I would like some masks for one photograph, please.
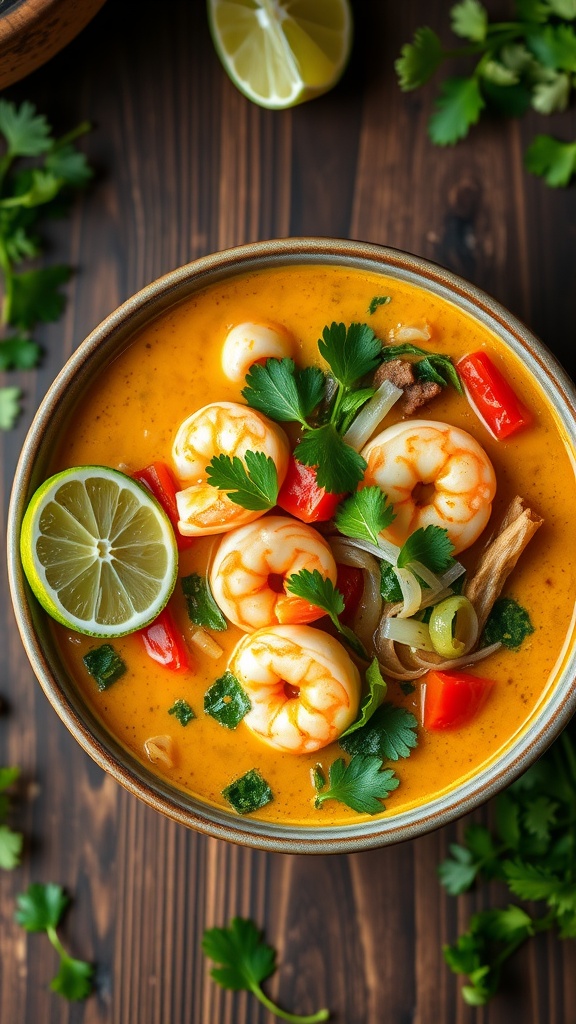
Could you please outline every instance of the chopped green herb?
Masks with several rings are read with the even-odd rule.
[[[173,715],[180,724],[185,727],[196,717],[192,708],[186,700],[179,697],[168,711],[168,714]]]
[[[204,696],[204,711],[225,727],[231,730],[236,728],[251,708],[251,703],[247,695],[234,675],[228,669],[206,692]]]
[[[73,189],[85,185],[92,175],[85,158],[74,146],[75,140],[91,128],[86,122],[60,140],[55,140],[45,116],[37,114],[33,104],[25,102],[18,106],[0,98],[0,134],[3,138],[4,151],[0,159],[0,271],[3,287],[3,301],[0,313],[0,328],[20,328],[19,332],[4,337],[0,342],[0,369],[29,369],[38,363],[41,349],[28,336],[37,323],[53,321],[60,316],[66,300],[59,288],[70,278],[71,269],[63,265],[17,270],[18,265],[40,255],[39,233],[35,230],[43,214],[47,216],[61,215],[66,208],[66,200]],[[10,429],[15,423],[19,410],[20,391],[15,388],[1,388],[0,393],[0,429]],[[20,165],[20,158],[36,158],[40,166]]]
[[[379,534],[391,524],[395,517],[393,506],[387,503],[387,498],[378,486],[368,486],[357,492],[340,503],[335,516],[335,526],[343,535],[357,539],[364,539],[378,546]]]
[[[525,155],[525,166],[531,173],[544,178],[547,184],[554,188],[567,186],[576,172],[576,142],[564,142],[542,133],[536,137],[528,148]]]
[[[398,568],[404,568],[414,561],[419,561],[433,573],[442,574],[448,569],[452,562],[452,554],[454,547],[449,538],[447,529],[430,525],[424,528],[419,528],[410,535],[402,547],[397,562]]]
[[[71,958],[62,945],[56,931],[58,925],[69,901],[61,886],[52,883],[30,885],[27,891],[17,896],[17,909],[14,920],[29,932],[45,932],[60,958],[59,972],[49,985],[51,989],[71,1001],[83,1000],[91,993],[93,969],[89,963]]]
[[[334,323],[324,328],[318,346],[320,353],[328,364],[335,379],[345,389],[349,389],[361,378],[374,371],[380,363],[382,344],[368,324],[352,323],[347,327],[342,323]]]
[[[380,593],[384,600],[389,603],[396,603],[403,600],[402,591],[399,583],[398,578],[393,566],[381,559],[380,564],[380,572],[381,576],[380,583]]]
[[[272,801],[273,797],[272,791],[269,785],[256,769],[251,769],[246,774],[234,781],[221,792],[224,797],[238,814],[246,814],[254,812]]]
[[[523,900],[545,902],[548,912],[532,914],[517,905],[485,911],[472,917],[468,928],[453,945],[444,948],[445,961],[454,972],[468,975],[468,983],[462,990],[463,997],[470,1005],[485,1005],[498,990],[502,965],[528,937],[557,927],[561,938],[576,938],[576,889],[573,876],[576,845],[573,824],[576,799],[576,750],[573,727],[569,726],[548,752],[505,792],[496,799],[493,832],[481,824],[469,826],[465,833],[465,845],[451,845],[451,857],[439,867],[440,880],[449,893],[456,895],[465,891],[478,879],[498,880],[506,884],[511,892]]]
[[[431,381],[438,384],[442,387],[452,386],[459,394],[464,395],[464,390],[459,375],[454,365],[449,357],[432,354],[414,364],[414,370],[415,378],[420,381]]]
[[[417,720],[413,714],[406,709],[387,702],[379,707],[365,726],[353,734],[340,737],[339,743],[346,752],[352,755],[374,756],[393,761],[410,756],[411,752],[417,745]]]
[[[286,591],[292,593],[325,611],[338,631],[345,639],[359,657],[367,659],[367,655],[363,646],[352,630],[340,622],[339,617],[344,610],[344,600],[341,593],[328,578],[324,578],[317,568],[312,571],[304,569],[299,572],[288,577],[286,584]]]
[[[391,302],[391,297],[386,295],[377,295],[379,296],[374,296],[370,302],[368,309],[369,314],[372,315],[376,312],[377,308],[383,305],[385,305]]]
[[[125,663],[111,644],[104,644],[99,647],[90,650],[82,658],[88,672],[95,680],[99,691],[104,691],[120,678],[127,670]]]
[[[329,777],[328,788],[320,787],[315,798],[315,807],[319,809],[326,800],[334,799],[359,812],[372,815],[382,811],[386,808],[382,802],[399,784],[399,780],[391,769],[382,769],[382,760],[378,757],[355,754],[347,765],[342,757],[333,762],[329,767]],[[321,783],[321,778],[317,775],[317,781]]]
[[[13,830],[4,822],[9,810],[9,800],[5,793],[17,780],[20,774],[20,769],[16,767],[5,767],[0,769],[0,869],[11,870],[19,864],[23,843],[23,835]]]
[[[234,918],[228,928],[213,928],[205,930],[202,941],[202,949],[204,954],[219,965],[211,970],[211,977],[223,988],[238,991],[243,990],[251,992],[270,1012],[291,1024],[320,1024],[331,1016],[325,1008],[312,1015],[300,1016],[283,1011],[266,996],[262,990],[260,983],[276,971],[275,950],[262,941],[262,934],[250,919]]]
[[[374,714],[385,698],[387,691],[387,684],[380,672],[378,661],[375,657],[366,671],[365,675],[368,691],[362,700],[357,718],[340,736],[341,740],[365,726]]]
[[[355,490],[363,475],[367,464],[361,455],[343,440],[336,428],[331,422],[319,427],[308,430],[294,450],[295,458],[305,465],[316,468],[317,484],[328,492],[338,494]]]
[[[526,637],[533,633],[534,629],[527,611],[512,598],[506,597],[496,601],[491,611],[485,626],[483,637],[484,644],[488,645],[499,642],[511,650],[518,650]]]
[[[271,457],[260,451],[256,452],[248,450],[243,456],[244,462],[237,455],[232,458],[226,454],[215,455],[206,470],[209,483],[221,490],[225,491],[232,502],[246,509],[257,511],[264,511],[273,508],[277,501],[279,486],[276,465]]]
[[[182,590],[186,599],[189,618],[194,624],[217,631],[227,630],[227,623],[222,613],[214,600],[208,581],[205,577],[193,573],[181,579]]]
[[[254,364],[246,378],[246,385],[242,391],[243,396],[249,405],[275,420],[282,422],[299,422],[302,426],[307,427],[306,420],[324,397],[325,387],[325,376],[318,367],[307,367],[302,370],[297,370],[292,359],[268,359],[265,365]]]

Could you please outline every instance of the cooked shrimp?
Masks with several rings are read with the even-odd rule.
[[[210,582],[214,597],[224,614],[235,624],[246,631],[279,624],[312,622],[323,615],[322,609],[286,591],[286,582],[289,576],[303,569],[316,570],[335,584],[337,575],[337,567],[329,545],[314,528],[289,517],[268,516],[259,521],[233,531],[221,541],[211,569]]]
[[[189,536],[223,533],[260,518],[265,512],[247,510],[231,501],[227,494],[208,482],[206,469],[214,455],[224,454],[241,458],[247,450],[263,452],[272,458],[276,466],[279,483],[283,481],[288,466],[289,444],[283,430],[263,415],[247,406],[228,402],[219,402],[203,407],[183,422],[179,428],[173,446],[173,460],[179,479],[191,485],[176,494],[180,533]]]
[[[268,744],[278,749],[296,754],[315,751],[336,740],[355,719],[359,707],[360,679],[358,670],[340,643],[328,634],[306,625],[286,625],[266,628],[243,638],[232,653],[230,669],[247,693],[252,706],[244,721],[252,731]]]
[[[416,528],[435,525],[446,529],[457,553],[470,546],[479,536],[487,524],[496,487],[494,470],[484,450],[473,437],[463,430],[442,422],[415,420],[393,425],[376,436],[361,452],[368,464],[364,479],[364,485],[377,484],[395,507],[396,519],[383,535],[387,540],[401,545]]]
[[[251,366],[256,362],[270,358],[280,359],[294,356],[294,344],[287,330],[279,325],[274,325],[259,323],[243,323],[232,327],[225,340],[222,351],[222,366],[227,377],[234,382],[243,382]]]

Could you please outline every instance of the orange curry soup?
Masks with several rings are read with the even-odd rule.
[[[421,419],[445,421],[465,429],[479,441],[493,463],[498,485],[491,520],[478,542],[462,554],[461,561],[472,570],[510,500],[517,494],[545,520],[503,589],[529,611],[534,630],[517,652],[502,648],[469,670],[496,681],[487,702],[467,726],[431,732],[418,729],[419,743],[409,758],[384,765],[397,770],[401,785],[387,798],[385,814],[394,814],[439,796],[496,758],[522,728],[555,679],[572,621],[576,583],[573,538],[573,512],[576,502],[573,460],[553,410],[520,361],[503,347],[496,336],[452,304],[417,287],[368,272],[318,264],[254,272],[205,289],[166,312],[135,336],[132,343],[94,382],[71,421],[53,465],[53,471],[80,465],[106,465],[131,473],[157,460],[171,465],[172,442],[179,425],[198,408],[215,401],[242,402],[241,387],[227,379],[220,364],[223,341],[231,326],[247,321],[271,321],[285,326],[298,342],[298,365],[321,364],[317,344],[326,323],[368,322],[382,340],[394,325],[427,321],[433,334],[421,347],[451,356],[454,361],[483,347],[533,414],[533,425],[504,441],[495,441],[466,400],[450,388],[415,415]],[[82,695],[108,729],[134,756],[178,787],[211,804],[229,809],[221,790],[254,767],[272,788],[273,800],[255,814],[268,821],[323,826],[367,819],[333,799],[315,810],[310,770],[319,761],[325,769],[343,753],[337,743],[311,754],[296,755],[275,750],[256,737],[243,722],[232,732],[203,712],[203,693],[226,669],[230,653],[243,634],[234,626],[213,635],[224,651],[216,662],[190,644],[191,671],[185,675],[171,672],[149,659],[137,634],[110,641],[127,664],[127,672],[108,689],[100,693],[81,660],[88,650],[105,642],[74,634],[54,623],[58,646]],[[190,549],[180,554],[180,576],[206,573],[221,536],[196,538]],[[177,764],[166,771],[148,762],[143,744],[150,736],[171,735]],[[410,708],[421,719],[420,683],[416,680],[414,692],[404,696],[399,683],[389,679],[387,699]],[[169,604],[185,638],[192,631],[181,587],[177,585]],[[167,711],[179,697],[188,700],[197,717],[184,728]],[[369,316],[368,309],[372,296],[386,294],[392,299]],[[399,418],[394,407],[386,420],[386,426]]]

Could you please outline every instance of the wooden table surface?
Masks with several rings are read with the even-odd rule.
[[[94,326],[123,300],[159,275],[209,252],[253,240],[292,235],[347,236],[396,246],[435,260],[487,290],[523,319],[574,373],[576,305],[576,190],[550,190],[522,170],[521,151],[536,130],[555,130],[564,139],[576,136],[575,113],[545,122],[535,114],[520,122],[485,121],[456,149],[434,150],[424,132],[433,92],[399,93],[392,62],[417,25],[427,23],[447,33],[448,5],[437,0],[411,0],[402,4],[356,0],[356,48],[343,82],[328,96],[286,112],[266,112],[241,97],[224,73],[210,43],[203,0],[110,0],[81,36],[43,69],[5,93],[9,99],[32,99],[62,132],[87,117],[95,127],[84,145],[98,172],[93,186],[77,201],[70,220],[50,228],[51,259],[76,266],[64,319],[38,334],[46,353],[40,370],[9,379],[25,389],[25,411],[16,429],[1,436],[3,518],[18,453],[37,404],[67,357]],[[459,997],[459,983],[444,966],[440,946],[454,940],[472,912],[503,896],[486,888],[457,900],[445,895],[437,882],[436,867],[463,828],[462,822],[405,845],[359,855],[324,857],[271,855],[204,838],[156,815],[101,772],[68,734],[34,680],[14,624],[2,568],[0,693],[5,702],[0,722],[0,764],[20,764],[24,777],[13,823],[27,836],[22,867],[0,877],[0,1021],[4,1024],[266,1024],[273,1018],[250,997],[224,992],[209,980],[199,945],[203,929],[238,914],[253,917],[279,951],[281,967],[268,991],[288,1008],[303,1013],[328,1005],[341,1024],[573,1024],[576,1020],[576,945],[543,935],[513,960],[504,992],[485,1010],[468,1009]],[[26,936],[12,921],[15,895],[36,880],[63,883],[75,899],[61,933],[74,953],[97,964],[97,992],[83,1004],[67,1004],[46,989],[55,969],[55,955],[43,936]]]

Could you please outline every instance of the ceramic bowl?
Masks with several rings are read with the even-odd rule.
[[[154,775],[115,741],[87,706],[62,664],[44,613],[32,597],[22,573],[18,552],[19,527],[29,497],[46,476],[52,450],[71,412],[96,375],[129,343],[132,335],[160,313],[205,286],[238,274],[273,266],[323,262],[378,272],[421,286],[445,298],[486,325],[525,362],[554,407],[570,444],[576,448],[576,391],[550,352],[511,314],[481,291],[445,270],[422,259],[391,249],[350,241],[314,239],[290,239],[248,245],[202,258],[169,274],[148,286],[115,311],[81,344],[48,391],[26,439],[16,473],[9,515],[8,556],[11,592],[21,636],[33,668],[51,704],[85,751],[120,783],[152,807],[187,826],[213,836],[278,852],[349,852],[381,846],[421,835],[466,813],[510,783],[538,757],[563,728],[576,708],[576,647],[574,635],[567,640],[563,667],[551,692],[499,758],[450,791],[420,806],[392,816],[334,827],[302,827],[273,824],[210,807]]]
[[[3,89],[27,75],[44,63],[70,42],[86,25],[103,5],[106,0],[4,0],[0,7],[0,89]]]

